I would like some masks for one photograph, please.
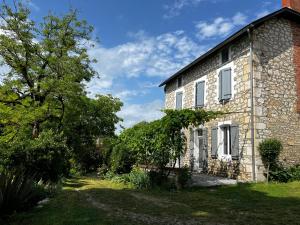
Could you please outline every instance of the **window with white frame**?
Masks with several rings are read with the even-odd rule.
[[[229,125],[226,125],[221,127],[222,137],[222,154],[226,156],[227,156],[231,155],[232,151],[231,150],[231,130]]]
[[[211,134],[211,157],[214,159],[218,159],[216,158],[222,159],[224,158],[232,160],[237,160],[240,158],[239,145],[239,125],[234,123],[233,125],[230,121],[226,121],[221,125],[216,126],[218,127],[212,127]]]

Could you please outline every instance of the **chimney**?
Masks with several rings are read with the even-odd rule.
[[[287,7],[296,11],[300,12],[300,0],[282,0],[282,7]]]

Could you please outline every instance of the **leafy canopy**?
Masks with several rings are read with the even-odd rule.
[[[30,17],[30,11],[20,3],[14,2],[13,8],[3,2],[0,12],[0,57],[1,65],[5,67],[7,71],[2,75],[2,81],[0,85],[0,164],[14,166],[21,165],[27,168],[34,168],[49,177],[50,171],[55,171],[52,177],[57,177],[68,164],[68,158],[72,157],[77,159],[84,158],[80,156],[81,152],[86,156],[96,155],[95,143],[97,138],[103,136],[113,136],[115,125],[121,119],[116,116],[116,112],[120,110],[122,103],[117,99],[110,96],[97,95],[94,99],[88,98],[84,84],[97,75],[92,66],[93,61],[88,54],[88,49],[92,47],[91,33],[94,29],[84,21],[78,20],[76,10],[72,10],[66,15],[59,17],[52,14],[46,15],[38,25]],[[53,170],[54,167],[59,168],[59,171]]]

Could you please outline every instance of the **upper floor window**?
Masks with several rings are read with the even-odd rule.
[[[227,68],[222,70],[221,70],[219,74],[219,101],[221,102],[228,101],[232,96],[232,79],[231,68]]]
[[[221,60],[222,64],[229,62],[230,58],[230,50],[228,46],[227,48],[223,49],[221,53]]]
[[[205,96],[205,81],[201,81],[196,83],[196,95],[195,104],[196,102],[195,106],[198,107],[202,107],[204,106]]]
[[[183,105],[183,92],[177,92],[176,95],[176,109],[182,109]]]
[[[177,79],[177,88],[183,87],[182,86],[183,81],[182,76],[179,76]]]

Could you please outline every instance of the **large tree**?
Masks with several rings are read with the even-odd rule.
[[[89,99],[86,95],[84,84],[97,74],[92,67],[93,60],[89,57],[87,48],[92,47],[91,34],[93,29],[84,21],[78,20],[76,11],[72,11],[61,17],[50,14],[44,18],[38,25],[30,17],[30,11],[20,3],[15,2],[12,6],[2,3],[0,14],[0,56],[1,64],[7,69],[2,75],[2,82],[0,86],[0,144],[2,155],[5,150],[12,159],[21,163],[26,159],[32,162],[39,161],[42,157],[41,164],[54,161],[61,157],[66,159],[67,149],[72,150],[74,146],[73,136],[77,135],[79,142],[90,142],[91,137],[95,138],[102,135],[113,135],[114,126],[120,119],[114,114],[121,108],[120,100],[107,96],[98,96],[95,100]],[[49,152],[49,148],[53,151],[52,155],[43,156]],[[90,127],[89,132],[81,130]],[[89,140],[84,140],[84,136],[88,136]],[[33,163],[33,168],[37,165]]]

